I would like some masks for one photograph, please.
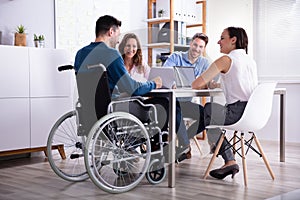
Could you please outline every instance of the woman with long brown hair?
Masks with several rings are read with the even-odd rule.
[[[130,74],[133,79],[143,82],[147,80],[149,75],[150,69],[150,68],[147,63],[143,59],[141,44],[137,36],[133,33],[129,33],[125,34],[120,44],[119,45],[119,52],[120,52],[122,56],[127,70]]]

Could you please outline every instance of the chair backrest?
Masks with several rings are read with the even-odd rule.
[[[111,101],[111,93],[109,87],[107,73],[105,66],[101,64],[96,64],[98,65],[93,65],[85,67],[86,68],[81,69],[77,72],[76,79],[78,90],[80,108],[78,108],[79,116],[79,122],[81,126],[83,126],[84,131],[89,131],[96,121],[102,117],[107,114],[107,110],[108,106]]]
[[[264,82],[266,83],[261,83],[255,88],[250,97],[246,106],[243,114],[240,120],[234,124],[230,125],[224,126],[224,128],[233,130],[248,131],[255,131],[259,130],[265,126],[268,121],[272,111],[273,97],[275,88],[277,83],[273,82]]]

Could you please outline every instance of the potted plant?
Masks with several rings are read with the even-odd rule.
[[[34,34],[34,41],[35,47],[44,48],[45,47],[45,43],[44,42],[45,38],[44,35],[40,35]]]
[[[25,31],[26,31],[25,27],[21,24],[22,25],[17,26],[15,34],[15,38],[14,45],[17,46],[26,46],[26,35]]]
[[[160,9],[159,11],[158,9],[158,17],[163,17],[164,16],[165,10],[164,9]]]
[[[156,61],[156,66],[162,66],[162,60],[159,58],[157,58]]]

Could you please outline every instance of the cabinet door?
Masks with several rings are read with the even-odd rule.
[[[31,98],[31,148],[38,147],[46,146],[47,142],[47,139],[51,129],[54,124],[61,116],[67,112],[72,110],[72,107],[70,98]]]
[[[1,119],[0,126],[0,151],[5,151],[18,149],[29,148],[30,146],[30,138],[29,115],[30,117],[29,110],[29,98],[8,98],[6,99],[0,99],[0,121]]]
[[[8,97],[29,97],[29,65],[28,52],[28,48],[24,47],[4,46],[0,44],[0,53],[1,57],[0,62],[0,72],[1,70],[0,77],[0,98],[3,97],[7,98]]]
[[[58,72],[58,66],[63,65],[70,64],[69,55],[65,50],[56,49],[52,49],[31,48],[29,49],[30,61],[29,59],[30,65],[30,97],[63,97],[70,96],[71,88],[70,89],[71,77],[72,73],[76,73],[73,71],[68,71]]]

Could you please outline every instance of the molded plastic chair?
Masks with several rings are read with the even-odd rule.
[[[234,124],[230,125],[210,125],[206,127],[207,129],[212,128],[219,128],[223,130],[221,135],[215,151],[208,166],[204,176],[204,180],[208,175],[211,167],[218,153],[222,143],[226,137],[225,134],[227,130],[233,130],[234,134],[233,138],[229,140],[229,142],[233,141],[233,144],[229,147],[232,148],[234,153],[239,153],[238,150],[241,149],[241,154],[239,154],[242,158],[243,169],[244,175],[244,183],[247,187],[247,174],[245,154],[245,145],[248,146],[247,153],[249,148],[256,152],[262,157],[267,168],[273,180],[275,179],[274,174],[264,153],[262,148],[254,132],[260,130],[265,126],[269,119],[272,110],[273,96],[276,85],[276,83],[272,82],[268,82],[264,83],[260,83],[255,89],[251,95],[240,120]],[[244,139],[244,133],[252,134],[251,139],[247,140]],[[242,146],[238,149],[235,148],[235,144],[240,141]],[[251,144],[253,140],[255,141],[258,151],[254,148]],[[239,137],[237,133],[240,133],[240,137]],[[235,140],[238,139],[238,141]]]

